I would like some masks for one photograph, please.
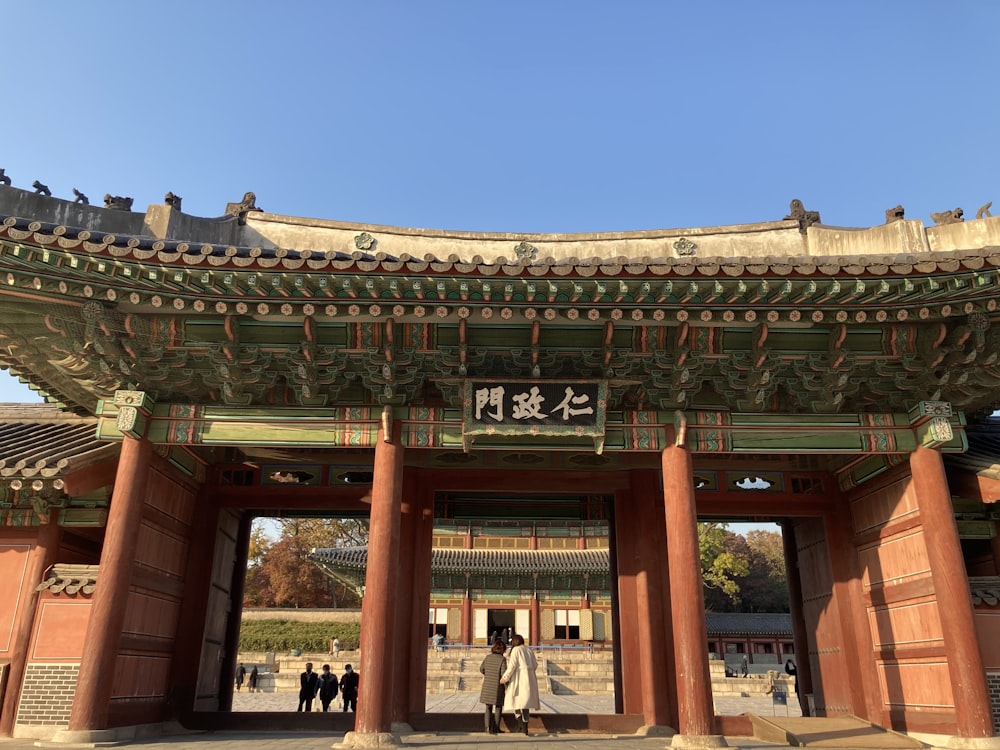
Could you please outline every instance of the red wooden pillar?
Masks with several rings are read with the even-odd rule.
[[[360,672],[360,688],[355,728],[359,734],[386,734],[391,731],[393,670],[395,643],[394,633],[396,598],[398,587],[398,557],[404,450],[401,443],[399,426],[386,428],[388,410],[387,406],[376,440],[373,473],[373,479],[365,592],[362,605]]]
[[[412,657],[415,631],[426,637],[426,628],[421,626],[423,619],[414,619],[412,615],[413,610],[414,588],[412,581],[416,543],[416,534],[419,517],[419,494],[414,470],[404,468],[403,481],[404,492],[401,501],[399,557],[399,575],[398,602],[394,630],[400,636],[396,642],[394,666],[392,722],[408,722],[409,707],[408,690],[411,683],[410,673],[414,666]]]
[[[808,696],[812,691],[812,676],[809,655],[809,641],[807,635],[802,603],[803,594],[799,572],[798,550],[792,521],[786,521],[782,526],[782,535],[787,583],[789,592],[789,601],[793,632],[793,639],[796,658],[796,676],[795,681],[796,693],[802,716],[809,716]]]
[[[662,452],[662,462],[672,626],[673,625],[678,717],[680,734],[693,738],[690,744],[722,746],[726,744],[724,738],[714,734],[714,710],[706,644],[707,630],[697,527],[697,520],[692,460],[689,450],[684,445],[670,445]],[[684,745],[686,741],[675,738],[673,745]]]
[[[471,592],[467,575],[465,592],[462,604],[461,623],[461,640],[463,645],[471,644],[473,639],[473,612]]]
[[[642,616],[639,609],[636,581],[639,564],[637,539],[641,538],[641,525],[637,524],[633,496],[627,491],[619,491],[615,494],[613,525],[614,540],[612,569],[616,574],[616,611],[613,618],[616,661],[616,712],[631,714],[643,714],[643,701],[641,671],[640,666],[642,662],[638,624]]]
[[[410,664],[408,697],[410,714],[423,714],[426,709],[426,694],[428,645],[428,617],[431,595],[431,570],[434,518],[434,499],[433,488],[425,486],[422,472],[418,472],[417,488],[406,488],[417,497],[417,514],[414,532],[415,542],[411,569],[409,573],[413,591],[411,606],[413,629]],[[401,571],[405,569],[401,562]]]
[[[976,635],[972,600],[949,488],[941,455],[935,450],[919,445],[910,456],[912,480],[919,511],[947,654],[952,691],[956,702],[956,721],[959,736],[965,738],[985,738],[993,736],[993,722],[984,666]]]
[[[667,655],[666,628],[663,607],[667,594],[662,585],[661,571],[667,567],[665,534],[662,513],[657,513],[657,504],[661,504],[658,473],[654,471],[632,471],[631,478],[632,500],[637,534],[632,541],[638,548],[639,567],[635,579],[640,663],[639,667],[642,683],[642,709],[645,726],[668,726],[670,722],[670,692],[668,686],[670,671]]]
[[[614,713],[619,714],[625,713],[624,704],[622,634],[621,621],[623,612],[620,589],[621,582],[618,558],[619,553],[617,524],[615,519],[622,497],[620,492],[615,498],[614,511],[608,520],[609,530],[609,576],[611,587],[611,628],[614,696],[615,696]]]
[[[132,570],[145,503],[146,479],[149,473],[153,445],[144,438],[135,438],[126,434],[123,440],[100,561],[100,571],[93,597],[80,667],[77,687],[69,722],[69,731],[95,730],[107,728],[109,710],[119,646],[129,592]]]
[[[13,729],[33,626],[38,595],[36,588],[42,580],[46,570],[57,561],[61,530],[57,523],[51,521],[38,528],[37,536],[29,553],[24,579],[28,585],[24,600],[18,603],[18,616],[13,637],[12,647],[10,651],[11,658],[5,678],[7,682],[7,688],[0,721],[0,733],[9,737]]]
[[[541,645],[541,626],[540,601],[536,591],[534,591],[531,598],[529,608],[529,645],[534,646]]]

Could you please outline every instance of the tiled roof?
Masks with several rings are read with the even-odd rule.
[[[435,572],[535,572],[543,574],[576,574],[585,573],[606,574],[610,566],[608,549],[568,550],[474,549],[434,549],[432,553],[431,569]],[[339,548],[314,549],[310,556],[317,561],[345,568],[364,569],[367,559],[367,546]]]
[[[69,414],[47,404],[2,404],[0,408],[0,478],[46,479],[61,476],[114,456],[121,447],[116,443],[96,439],[97,419]]]
[[[79,593],[90,594],[94,591],[98,577],[99,565],[77,564],[54,564],[50,570],[45,580],[36,587],[37,591],[48,590],[54,593],[64,592],[70,595]]]
[[[970,577],[969,580],[973,603],[977,605],[982,604],[993,607],[1000,605],[1000,576],[991,576],[989,577]]]
[[[792,622],[790,614],[782,613],[730,613],[706,612],[707,632],[719,635],[792,635]]]
[[[930,244],[919,243],[905,252],[890,254],[775,255],[759,256],[676,255],[677,230],[585,235],[520,235],[549,248],[588,239],[579,249],[593,251],[595,242],[603,248],[605,255],[558,257],[542,254],[531,258],[519,257],[513,236],[455,232],[443,233],[453,241],[479,248],[478,242],[504,242],[509,254],[490,259],[477,254],[465,258],[456,254],[372,252],[235,246],[192,239],[184,241],[154,238],[122,231],[112,234],[9,215],[0,215],[0,238],[87,253],[97,257],[191,266],[234,268],[276,268],[295,272],[303,268],[326,273],[447,273],[503,277],[526,273],[535,276],[611,276],[647,274],[666,277],[719,277],[778,275],[812,276],[823,279],[839,275],[929,274],[976,270],[1000,264],[1000,247],[990,246],[941,252],[930,250]],[[741,226],[706,228],[727,237],[761,233],[799,232],[794,222],[785,221]],[[410,245],[399,238],[440,235],[436,232],[389,227],[368,227],[381,237],[378,243]],[[622,242],[627,239],[642,243],[643,255],[620,255]],[[297,227],[303,224],[293,218],[260,213],[257,220],[282,224],[290,219]],[[704,229],[682,231],[706,240]],[[838,228],[828,227],[832,235]]]

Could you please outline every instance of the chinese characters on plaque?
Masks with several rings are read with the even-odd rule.
[[[465,381],[464,435],[497,435],[512,436],[523,435],[527,438],[569,436],[603,438],[607,396],[607,381],[473,381]]]

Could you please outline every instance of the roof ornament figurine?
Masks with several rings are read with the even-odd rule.
[[[793,199],[790,203],[790,214],[785,217],[785,220],[791,220],[798,221],[800,226],[800,231],[804,233],[808,227],[821,222],[819,211],[807,211],[804,207],[803,202],[799,199]]]
[[[246,214],[251,211],[263,211],[256,204],[256,197],[254,192],[248,191],[244,195],[242,200],[238,203],[228,203],[226,207],[225,215],[237,217],[239,224],[245,224]]]
[[[979,208],[976,213],[976,219],[980,219],[988,217],[993,217],[989,209],[992,205],[992,200]],[[1,169],[0,173],[2,173]]]
[[[36,179],[32,184],[35,194],[45,195],[43,196],[51,197],[51,192],[47,186],[41,183]]]
[[[943,225],[964,222],[964,212],[960,207],[953,210],[935,213],[930,213],[931,218],[935,223],[937,225]]]
[[[74,199],[74,203],[85,205],[89,205],[89,200],[87,196],[74,187],[72,190],[75,197]]]
[[[898,221],[904,220],[904,209],[900,203],[896,206],[885,210],[885,223],[888,224]]]
[[[171,192],[167,192],[164,198],[164,202],[174,210],[181,211],[182,198],[176,195]]]
[[[106,193],[103,199],[105,208],[131,212],[133,203],[133,198],[129,197],[115,196]]]
[[[366,232],[363,232],[355,236],[354,241],[355,245],[358,250],[372,250],[378,241],[373,236]]]
[[[11,186],[12,182],[10,177],[5,174],[5,169],[0,167],[0,183],[1,183],[7,186]]]

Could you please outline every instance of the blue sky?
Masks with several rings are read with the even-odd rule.
[[[833,226],[882,224],[885,209],[901,203],[910,219],[961,206],[971,218],[978,206],[1000,198],[999,100],[996,31],[1000,26],[1000,2],[627,2],[192,2],[174,2],[5,3],[4,52],[0,68],[0,165],[20,188],[41,180],[58,197],[71,198],[74,186],[99,204],[104,193],[133,197],[138,211],[173,191],[191,215],[216,216],[250,189],[266,211],[354,222],[479,231],[583,232],[721,225],[781,219],[795,197]],[[3,384],[0,400],[19,400],[26,392]]]

